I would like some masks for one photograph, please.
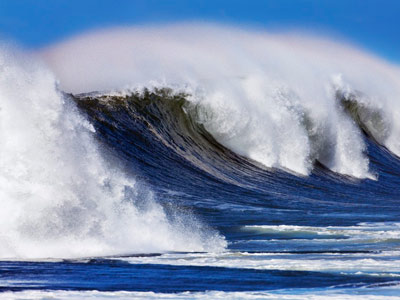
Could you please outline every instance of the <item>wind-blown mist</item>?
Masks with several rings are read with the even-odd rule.
[[[213,26],[183,24],[158,28],[123,28],[86,34],[43,50],[41,54],[59,78],[62,89],[75,93],[158,86],[168,86],[190,93],[192,103],[201,105],[197,118],[217,140],[237,153],[258,161],[266,166],[286,169],[302,174],[309,174],[317,160],[335,172],[361,178],[374,177],[370,172],[360,127],[356,124],[358,120],[376,140],[395,154],[400,155],[400,105],[398,99],[400,92],[400,72],[398,67],[351,47],[317,38],[284,34],[270,34]],[[356,118],[340,104],[343,100],[353,103],[358,109]]]
[[[0,132],[2,142],[0,148],[0,258],[81,257],[99,255],[110,255],[143,252],[168,251],[198,251],[223,249],[225,242],[220,236],[212,232],[203,232],[200,225],[189,216],[177,216],[174,221],[170,221],[163,209],[153,198],[151,191],[119,170],[116,163],[105,159],[93,137],[94,128],[84,117],[79,114],[72,101],[68,99],[57,89],[54,77],[47,68],[34,61],[32,57],[22,55],[14,55],[2,50],[0,54],[0,68],[2,75],[0,79]]]

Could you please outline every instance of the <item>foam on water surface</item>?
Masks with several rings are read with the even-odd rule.
[[[393,287],[378,287],[366,289],[356,289],[350,294],[345,290],[325,291],[321,290],[309,291],[300,289],[289,292],[222,292],[218,291],[202,292],[194,292],[174,293],[170,294],[164,293],[142,292],[110,292],[88,291],[77,292],[71,291],[55,291],[51,292],[41,291],[32,291],[12,293],[8,292],[0,294],[0,299],[100,299],[104,300],[109,299],[239,299],[244,300],[248,299],[257,300],[265,299],[274,300],[300,300],[304,299],[317,300],[362,300],[366,299],[377,300],[393,300],[398,299],[399,288],[395,286]]]

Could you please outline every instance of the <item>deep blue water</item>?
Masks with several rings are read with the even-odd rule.
[[[214,290],[225,291],[259,291],[281,289],[304,288],[326,288],[344,284],[347,289],[377,283],[393,282],[393,278],[388,277],[374,278],[367,276],[334,274],[319,272],[271,270],[266,271],[236,268],[203,267],[148,264],[132,264],[122,261],[99,259],[94,259],[84,263],[69,261],[55,263],[47,262],[4,262],[0,263],[2,280],[9,281],[9,286],[2,286],[0,291],[19,291],[28,289],[39,290],[87,290],[110,291],[151,291],[161,293],[175,293],[189,291],[193,292]]]

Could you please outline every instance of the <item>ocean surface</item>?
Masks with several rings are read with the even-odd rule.
[[[0,53],[0,131],[2,142],[0,149],[0,299],[153,299],[400,299],[400,73],[397,66],[357,53],[357,61],[347,49],[339,55],[350,57],[341,64],[332,63],[331,54],[308,61],[310,48],[320,53],[321,48],[308,41],[309,48],[300,50],[297,59],[290,55],[294,44],[286,45],[280,38],[272,41],[269,48],[261,42],[265,37],[246,32],[246,44],[237,55],[243,60],[233,60],[236,54],[223,48],[242,41],[244,32],[231,37],[230,45],[219,45],[219,54],[185,47],[185,71],[172,59],[166,69],[192,79],[184,84],[180,78],[137,85],[100,92],[89,77],[81,76],[73,86],[48,59],[46,64],[25,54],[2,49]],[[212,78],[223,78],[220,68],[214,70],[215,56],[227,58],[228,73],[234,77],[218,81]],[[258,44],[274,53],[278,62],[272,63],[259,51]],[[151,70],[149,78],[156,74],[149,64],[144,50],[137,59]],[[170,37],[162,53],[171,53],[175,40]],[[269,63],[272,74],[259,71]],[[212,77],[205,79],[203,71],[211,69]],[[191,45],[189,34],[184,45]]]

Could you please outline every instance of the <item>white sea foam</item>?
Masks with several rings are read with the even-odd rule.
[[[345,237],[354,241],[365,242],[365,241],[376,242],[391,240],[400,240],[400,223],[391,222],[383,223],[363,223],[353,226],[331,226],[323,227],[307,226],[285,225],[253,225],[245,226],[241,229],[245,231],[261,233],[269,233],[280,234],[283,236],[287,235],[288,237],[294,234],[307,234],[314,235],[314,237],[323,236],[340,236]]]
[[[354,254],[348,253],[342,255],[334,253],[312,254],[293,254],[230,252],[226,252],[218,254],[172,254],[166,254],[156,257],[136,257],[126,258],[127,261],[134,264],[158,264],[188,266],[201,266],[229,268],[265,270],[305,271],[328,272],[346,274],[362,274],[372,276],[381,276],[392,277],[397,280],[400,276],[400,262],[398,251],[380,254],[368,254],[358,253]]]
[[[294,34],[274,34],[201,24],[179,24],[161,27],[120,28],[85,34],[43,50],[40,54],[54,70],[61,82],[61,87],[67,91],[76,92],[119,89],[129,86],[133,87],[157,85],[179,87],[192,94],[191,101],[202,105],[198,118],[218,141],[240,154],[253,159],[269,167],[283,168],[302,174],[309,174],[316,159],[335,172],[361,178],[373,177],[369,170],[369,163],[360,129],[339,104],[336,97],[338,91],[345,95],[357,94],[357,100],[368,109],[381,111],[384,125],[381,131],[371,130],[378,140],[395,154],[400,155],[400,106],[398,98],[400,94],[400,73],[399,68],[371,55],[345,45],[314,37],[301,36]]]
[[[58,90],[53,74],[32,58],[18,53],[13,48],[13,52],[0,50],[0,136],[0,258],[27,258],[100,256],[127,253],[167,251],[198,251],[223,249],[225,242],[218,234],[203,232],[200,225],[189,216],[170,220],[161,206],[157,204],[149,189],[122,173],[111,159],[105,159],[92,135],[94,128]]]
[[[231,268],[242,268],[264,270],[285,270],[331,272],[339,272],[343,274],[363,274],[371,276],[384,276],[396,278],[400,277],[400,258],[397,246],[400,242],[400,223],[363,223],[356,226],[340,227],[320,227],[284,225],[278,226],[271,225],[245,226],[243,231],[253,231],[259,233],[278,234],[290,240],[258,240],[256,242],[281,245],[275,249],[287,249],[286,243],[291,242],[298,243],[298,250],[323,250],[323,253],[270,253],[226,252],[217,254],[199,253],[188,254],[170,253],[155,257],[137,257],[125,258],[131,263],[140,263],[197,266],[207,266]],[[342,253],[335,251],[330,252],[330,249],[335,250],[337,246],[344,243],[354,246],[349,249],[372,250],[368,253],[361,252],[347,253]],[[296,239],[295,234],[308,234],[310,239],[314,234],[314,239],[307,240],[309,248],[303,249],[304,240]],[[374,245],[384,245],[386,242],[393,251],[374,252]],[[329,237],[337,239],[325,239]],[[320,248],[328,245],[332,246]]]
[[[279,300],[303,300],[305,299],[314,300],[393,300],[398,299],[399,287],[394,285],[393,287],[380,287],[364,289],[354,289],[350,290],[346,289],[293,289],[289,292],[274,291],[268,292],[228,292],[218,291],[196,292],[170,293],[138,292],[127,292],[123,291],[113,292],[87,291],[42,291],[6,292],[0,294],[0,299],[95,299],[213,299],[250,299],[254,300],[258,299]]]

